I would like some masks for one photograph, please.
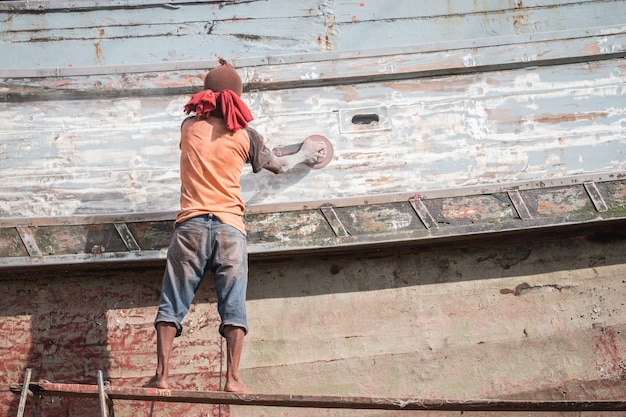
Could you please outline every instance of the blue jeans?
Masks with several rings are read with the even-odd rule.
[[[208,214],[192,218],[176,226],[167,252],[167,262],[162,285],[160,304],[155,321],[155,325],[160,322],[172,323],[177,327],[177,337],[182,333],[182,321],[187,312],[207,270],[213,272],[217,296],[218,310],[221,320],[219,331],[222,336],[224,326],[229,325],[242,328],[247,335],[248,329],[245,303],[248,275],[248,261],[246,236],[237,229],[221,222],[212,215]]]

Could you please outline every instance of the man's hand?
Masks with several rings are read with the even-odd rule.
[[[271,159],[264,168],[274,173],[282,173],[293,169],[295,166],[303,163],[312,168],[320,168],[329,163],[333,155],[333,150],[332,145],[325,137],[317,135],[312,135],[305,139],[297,150],[291,150],[286,154],[286,147],[282,148],[279,152],[274,151]]]
[[[326,143],[321,141],[311,140],[305,140],[303,143],[301,148],[298,153],[301,153],[303,163],[310,165],[317,163],[323,160],[326,156]]]

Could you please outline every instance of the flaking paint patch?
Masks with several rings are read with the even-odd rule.
[[[463,57],[462,58],[463,65],[467,67],[472,67],[476,65],[476,63],[474,55],[470,54],[468,54]]]

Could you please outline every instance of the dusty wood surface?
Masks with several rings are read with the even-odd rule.
[[[247,98],[256,117],[255,126],[263,134],[271,147],[299,142],[311,133],[323,134],[333,142],[336,158],[320,171],[303,168],[282,176],[245,171],[242,181],[244,197],[249,206],[383,194],[527,180],[552,179],[575,174],[626,171],[624,152],[624,59],[586,63],[520,70],[305,89],[252,92]],[[3,104],[2,163],[3,188],[0,192],[0,216],[5,217],[36,217],[177,210],[179,191],[178,164],[178,131],[186,95],[116,99],[9,103]],[[350,121],[358,114],[375,114],[381,122],[358,126]]]

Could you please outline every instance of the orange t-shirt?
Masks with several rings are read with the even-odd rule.
[[[211,213],[224,223],[235,227],[246,234],[243,218],[245,205],[241,196],[240,179],[245,163],[250,163],[254,173],[261,171],[271,158],[271,151],[264,145],[262,136],[251,128],[241,129],[233,133],[229,132],[222,118],[214,117],[197,119],[193,116],[182,121],[180,147],[181,151],[180,164],[181,190],[180,203],[181,209],[176,218],[176,225],[196,216]]]

